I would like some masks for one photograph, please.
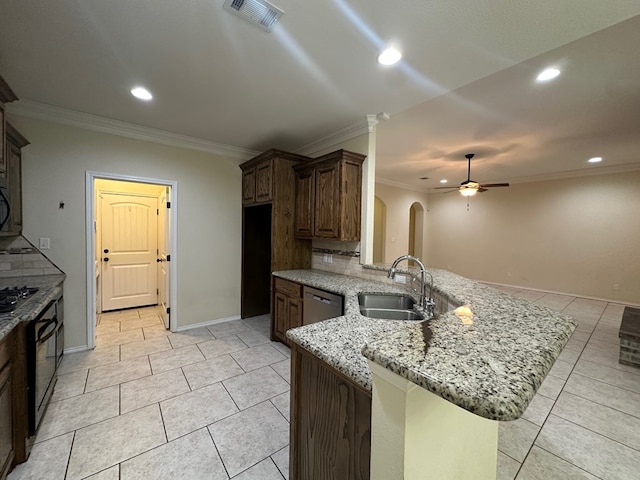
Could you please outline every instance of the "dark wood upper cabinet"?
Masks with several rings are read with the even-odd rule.
[[[21,149],[30,143],[29,141],[16,130],[11,124],[6,123],[6,171],[7,197],[10,207],[10,215],[3,232],[13,234],[18,234],[22,232],[22,193],[21,182],[22,174],[21,170],[22,158]]]
[[[254,166],[243,171],[242,176],[242,204],[251,204],[255,203],[256,183],[256,170]]]
[[[3,78],[0,75],[0,178],[6,178],[6,123],[5,104],[19,99]]]
[[[243,170],[242,195],[243,205],[248,205],[256,203],[272,202],[273,198],[273,180],[274,160],[272,156],[271,158],[264,158],[257,162],[253,159],[241,166]],[[247,166],[250,161],[251,163]]]
[[[339,150],[320,157],[311,162],[295,166],[296,176],[296,197],[295,233],[298,238],[312,238],[333,239],[345,241],[360,241],[362,173],[362,164],[367,156],[344,150]]]
[[[315,205],[315,172],[313,167],[309,167],[297,170],[295,184],[295,235],[299,238],[313,238],[314,234],[314,213]]]
[[[271,201],[273,197],[273,160],[269,160],[261,163],[256,166],[255,181],[255,202],[262,202]]]

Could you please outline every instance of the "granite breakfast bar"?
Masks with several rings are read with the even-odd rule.
[[[575,328],[575,322],[570,318],[446,271],[430,270],[434,278],[434,293],[441,306],[433,319],[415,322],[371,319],[360,314],[357,293],[407,293],[407,289],[396,285],[311,270],[294,270],[274,273],[279,277],[344,295],[345,299],[344,316],[289,330],[286,336],[295,344],[350,379],[363,389],[372,393],[371,478],[494,478],[497,446],[497,421],[517,420],[524,411]],[[454,308],[467,305],[466,316]]]

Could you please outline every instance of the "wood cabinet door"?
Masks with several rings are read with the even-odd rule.
[[[0,478],[4,478],[10,467],[13,460],[13,447],[12,396],[11,373],[11,363],[7,362],[0,370]]]
[[[288,316],[288,324],[287,329],[294,328],[302,326],[302,309],[303,307],[302,300],[289,297],[287,305]]]
[[[256,202],[256,168],[254,167],[243,171],[242,177],[242,204],[250,204]]]
[[[270,160],[259,164],[255,168],[255,202],[262,202],[271,201],[273,197],[273,173],[272,168],[273,162]]]
[[[285,294],[276,291],[274,297],[273,313],[274,317],[274,335],[283,341],[286,341],[285,333],[287,328],[288,320],[288,308],[287,304],[288,298]]]
[[[314,236],[318,238],[339,238],[340,212],[339,167],[337,164],[317,168],[315,172],[315,207],[314,230]]]
[[[292,365],[291,444],[290,478],[309,480],[339,479],[344,480],[368,480],[370,476],[371,438],[371,396],[316,358],[302,352],[295,344],[291,356]]]
[[[314,189],[314,170],[307,170],[296,173],[295,192],[295,219],[294,226],[295,236],[299,238],[312,238],[314,231],[314,212],[315,208]]]
[[[11,211],[8,223],[8,231],[18,234],[22,232],[22,202],[21,179],[21,152],[20,148],[7,140],[6,158],[8,194],[8,198]]]

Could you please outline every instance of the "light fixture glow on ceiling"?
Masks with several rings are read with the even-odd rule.
[[[445,179],[441,179],[443,180],[440,180],[441,185],[442,184],[446,184],[448,181]]]
[[[470,185],[468,186],[461,187],[460,186],[459,191],[463,196],[467,197],[474,196],[478,191],[480,186],[476,186]]]
[[[389,66],[395,64],[400,60],[402,56],[400,52],[396,49],[392,47],[386,49],[378,55],[377,59],[380,64]]]
[[[598,163],[602,161],[602,157],[593,157],[588,160],[588,163]]]
[[[152,100],[153,98],[152,94],[151,94],[146,88],[138,86],[140,87],[135,87],[131,90],[131,94],[135,97],[141,100],[148,101]]]
[[[537,76],[536,80],[539,82],[546,82],[551,80],[555,78],[560,75],[560,70],[554,67],[551,67],[544,70]]]

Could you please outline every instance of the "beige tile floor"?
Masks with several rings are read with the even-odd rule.
[[[65,356],[56,389],[28,463],[18,466],[8,479],[90,479],[94,480],[171,479],[199,479],[280,480],[288,478],[289,406],[289,349],[268,339],[268,316],[223,323],[173,334],[165,330],[154,307],[102,315],[99,320],[96,350]],[[502,288],[506,292],[571,315],[580,321],[577,329],[521,420],[499,424],[498,478],[502,480],[605,479],[640,479],[640,370],[618,364],[617,332],[623,311],[623,305],[526,290]]]

